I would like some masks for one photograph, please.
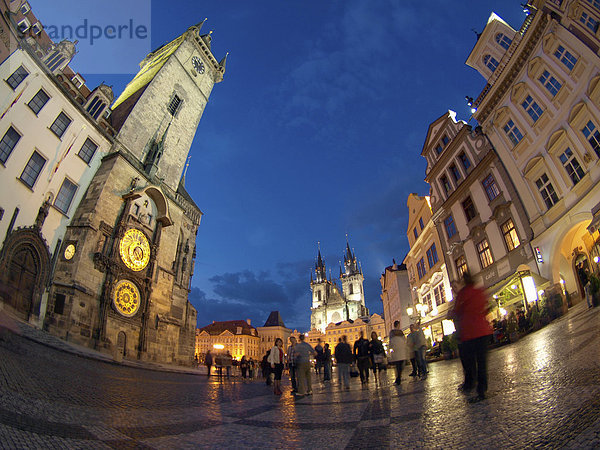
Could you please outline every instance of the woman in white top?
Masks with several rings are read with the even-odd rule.
[[[395,365],[396,369],[396,377],[395,384],[399,385],[401,382],[401,377],[404,361],[409,358],[409,354],[405,335],[399,327],[401,322],[395,320],[394,325],[394,329],[390,331],[389,339],[390,349],[388,360],[390,363]]]
[[[271,350],[269,355],[268,360],[274,373],[274,395],[282,395],[281,386],[281,379],[284,366],[284,360],[283,343],[282,339],[278,338],[275,341],[275,346]]]

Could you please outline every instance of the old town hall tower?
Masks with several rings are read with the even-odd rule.
[[[140,70],[112,106],[111,125],[117,132],[111,151],[103,160],[75,213],[65,236],[50,290],[45,326],[47,330],[62,337],[121,357],[172,363],[188,364],[192,361],[197,312],[187,300],[195,255],[195,238],[202,214],[185,189],[183,172],[193,138],[214,84],[222,81],[225,70],[225,59],[217,61],[211,51],[211,34],[201,34],[201,23],[148,55],[140,64]]]
[[[345,320],[354,320],[359,317],[368,316],[369,312],[365,305],[365,301],[363,285],[364,278],[355,255],[348,243],[344,257],[344,271],[340,266],[340,278],[342,286],[341,291],[331,276],[327,278],[326,268],[319,250],[315,267],[315,275],[311,277],[312,304],[311,311],[311,328],[324,332],[329,323],[336,323]]]

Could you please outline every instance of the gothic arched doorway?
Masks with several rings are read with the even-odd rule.
[[[15,253],[8,266],[8,277],[6,289],[8,293],[8,303],[23,319],[28,319],[33,306],[36,275],[38,271],[33,253],[31,248],[24,247]]]
[[[48,249],[39,232],[35,227],[14,231],[6,240],[0,256],[0,300],[24,320],[30,320],[33,316],[37,317],[40,313],[41,296],[48,280],[50,264],[50,257]]]

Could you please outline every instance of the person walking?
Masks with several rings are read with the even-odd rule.
[[[297,341],[294,336],[290,336],[289,341],[290,339],[290,346],[288,346],[287,355],[288,368],[292,387],[292,394],[298,393],[297,382],[297,376],[296,353],[295,348]]]
[[[485,291],[475,286],[474,281],[467,271],[463,275],[464,286],[459,292],[455,300],[454,313],[460,325],[459,330],[459,337],[463,344],[465,367],[465,382],[463,388],[464,393],[470,392],[473,388],[477,378],[477,396],[470,398],[469,402],[474,403],[485,399],[488,384],[487,379],[487,348],[493,331],[486,317],[491,309],[491,303]]]
[[[350,376],[349,374],[350,366],[354,360],[352,350],[347,342],[347,337],[343,335],[340,342],[335,346],[334,352],[338,374],[338,384],[345,389],[350,389]]]
[[[213,364],[213,357],[210,350],[208,350],[206,355],[205,356],[205,364],[207,368],[207,376],[210,376],[211,370],[211,368]]]
[[[274,347],[271,350],[268,359],[269,364],[270,362],[271,369],[274,374],[274,379],[273,383],[274,387],[274,395],[282,395],[281,386],[281,379],[284,366],[284,359],[283,342],[281,338],[276,338]]]
[[[332,360],[332,356],[330,348],[328,343],[325,343],[323,351],[323,363],[324,381],[330,381],[331,379]]]
[[[310,371],[311,367],[310,358],[316,354],[315,350],[309,344],[305,342],[305,334],[299,334],[300,342],[295,347],[296,362],[298,378],[297,382],[298,384],[298,393],[297,398],[301,398],[305,395],[312,395],[312,390],[311,375]]]
[[[408,375],[411,377],[418,377],[418,368],[416,360],[414,342],[415,337],[413,325],[411,324],[409,327],[409,333],[406,339],[407,348],[408,354],[412,368],[412,372]]]
[[[369,374],[369,369],[371,365],[371,361],[369,353],[369,341],[364,338],[364,334],[362,330],[361,330],[359,335],[359,339],[354,342],[353,350],[353,354],[356,360],[362,384],[368,384]]]
[[[400,328],[400,323],[397,319],[393,324],[394,328],[390,332],[389,336],[390,350],[390,354],[387,360],[395,366],[396,376],[395,384],[400,386],[403,366],[406,359],[409,359],[406,337]]]
[[[423,332],[420,326],[416,324],[411,324],[410,328],[411,332],[409,336],[414,350],[414,355],[418,371],[418,376],[423,380],[427,378],[427,367],[425,357],[425,353],[427,346],[425,337]]]
[[[244,379],[248,378],[247,377],[248,362],[245,355],[241,357],[240,364],[240,369],[243,380]]]
[[[374,375],[376,385],[380,383],[380,373],[385,367],[385,350],[381,341],[378,337],[376,332],[372,330],[371,336],[371,340],[369,343],[369,355],[371,359],[372,364],[372,368]]]
[[[251,380],[254,378],[255,364],[253,358],[249,358],[248,363],[248,375]]]
[[[317,344],[314,349],[316,353],[315,360],[315,371],[317,375],[321,375],[321,368],[323,367],[324,355],[324,350],[322,345],[321,344],[321,339],[319,338],[318,337]]]

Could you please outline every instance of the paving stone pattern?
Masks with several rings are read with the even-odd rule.
[[[107,357],[57,340],[27,325],[0,317],[0,448],[265,448],[498,448],[600,448],[600,308],[590,310],[578,305],[566,316],[515,343],[492,351],[489,360],[489,398],[480,403],[470,405],[456,388],[461,381],[462,371],[458,359],[430,364],[430,375],[426,381],[412,381],[406,368],[403,383],[398,387],[392,384],[393,374],[390,369],[381,386],[376,386],[372,378],[368,387],[362,387],[358,379],[352,379],[351,391],[340,390],[336,380],[326,384],[313,380],[314,394],[298,400],[291,396],[289,382],[284,382],[284,395],[275,397],[262,381],[245,381],[237,377],[225,381],[199,374],[197,370],[177,369],[134,362],[114,364]]]

